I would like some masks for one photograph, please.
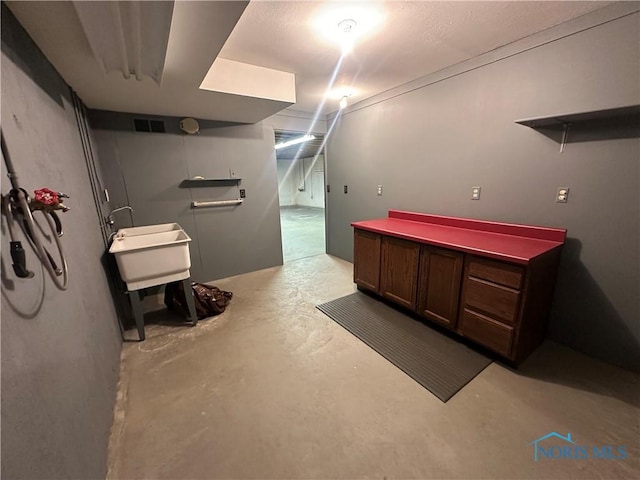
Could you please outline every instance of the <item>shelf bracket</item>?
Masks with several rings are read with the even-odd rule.
[[[564,123],[563,126],[563,130],[560,148],[560,153],[564,152],[568,136],[569,129],[571,124],[569,123]]]

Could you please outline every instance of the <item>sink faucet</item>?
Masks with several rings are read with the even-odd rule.
[[[131,219],[131,223],[132,227],[134,225],[133,216],[133,209],[132,207],[127,205],[128,206],[124,206],[113,209],[109,214],[106,220],[106,223],[111,227],[113,227],[114,223],[113,215],[118,212],[121,211],[125,210],[129,210]]]

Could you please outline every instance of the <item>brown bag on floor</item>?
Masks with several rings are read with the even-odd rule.
[[[193,282],[191,286],[193,293],[194,302],[198,319],[202,319],[223,313],[232,298],[233,293],[221,290],[215,286],[211,285]],[[164,302],[168,309],[179,311],[189,316],[188,306],[187,304],[182,281],[168,283],[165,289]]]

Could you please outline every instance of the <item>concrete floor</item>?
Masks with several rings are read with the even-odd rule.
[[[324,254],[326,250],[325,245],[325,212],[323,208],[296,206],[285,206],[280,208],[283,253],[284,263],[315,255]]]
[[[549,342],[543,345],[516,371],[494,362],[445,404],[315,308],[316,304],[353,292],[351,264],[327,255],[318,255],[277,267],[214,282],[221,288],[234,292],[233,300],[224,315],[200,322],[196,328],[164,325],[148,325],[145,343],[126,343],[122,355],[121,377],[111,442],[109,479],[286,478],[475,478],[639,478],[639,376]],[[552,431],[568,434],[580,445],[626,445],[627,460],[577,459],[533,461],[533,440]]]

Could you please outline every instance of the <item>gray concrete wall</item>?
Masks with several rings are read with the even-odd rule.
[[[277,159],[277,170],[278,182],[279,200],[280,206],[291,206],[295,205],[295,199],[301,175],[299,165],[297,161],[293,159]]]
[[[324,115],[318,115],[314,113],[302,112],[288,109],[280,112],[267,118],[263,121],[264,124],[270,126],[275,130],[279,130],[314,133],[327,134],[327,122]]]
[[[296,205],[307,206],[319,208],[324,208],[324,191],[325,187],[324,170],[324,155],[316,155],[318,156],[305,158],[300,160],[303,166],[302,170],[304,175],[303,190],[296,193],[295,202]]]
[[[281,206],[292,206],[294,205],[324,208],[324,190],[325,186],[324,171],[324,155],[317,155],[319,156],[296,159],[278,159],[277,164],[278,184],[280,203]]]
[[[560,113],[586,111],[635,104],[640,102],[640,20],[637,12],[593,27],[583,19],[560,27],[424,79],[349,108],[338,120],[327,146],[328,195],[328,252],[352,261],[352,221],[383,217],[390,208],[481,219],[568,228],[568,238],[563,256],[548,335],[575,348],[626,367],[640,369],[639,251],[640,225],[640,145],[637,126],[572,129],[565,152],[560,154],[558,141],[538,131],[513,123],[516,119]],[[554,202],[558,186],[571,188],[568,204]],[[481,200],[471,201],[471,186],[482,186]],[[384,196],[376,196],[377,184],[384,186]],[[343,185],[349,185],[349,194],[343,194]],[[612,9],[624,10],[625,5],[614,5]]]
[[[113,206],[128,204],[134,208],[135,224],[140,225],[178,221],[191,237],[192,278],[198,281],[209,281],[282,264],[282,255],[276,166],[273,128],[262,124],[246,125],[233,125],[211,121],[201,121],[198,135],[187,135],[179,129],[180,118],[150,116],[100,111],[90,111],[90,118],[105,179]],[[207,178],[229,178],[231,169],[242,180],[239,187],[178,188],[184,179],[200,176]],[[196,209],[190,207],[192,200],[219,200],[239,198],[239,188],[246,189],[246,198],[243,204],[235,207],[219,207]],[[133,132],[133,118],[147,118],[165,121],[166,133]],[[125,216],[119,219],[125,226],[129,219]]]
[[[46,186],[68,193],[71,197],[66,203],[72,210],[61,215],[65,232],[62,241],[69,265],[69,284],[67,292],[58,291],[44,273],[21,233],[23,245],[27,251],[27,265],[36,275],[31,279],[18,279],[12,270],[6,219],[2,218],[1,402],[2,478],[10,479],[63,478],[105,478],[107,447],[119,367],[121,340],[116,315],[101,262],[104,247],[69,89],[37,48],[6,7],[2,3],[2,129],[22,186],[29,191]],[[2,192],[7,193],[10,187],[3,161],[2,168]]]

